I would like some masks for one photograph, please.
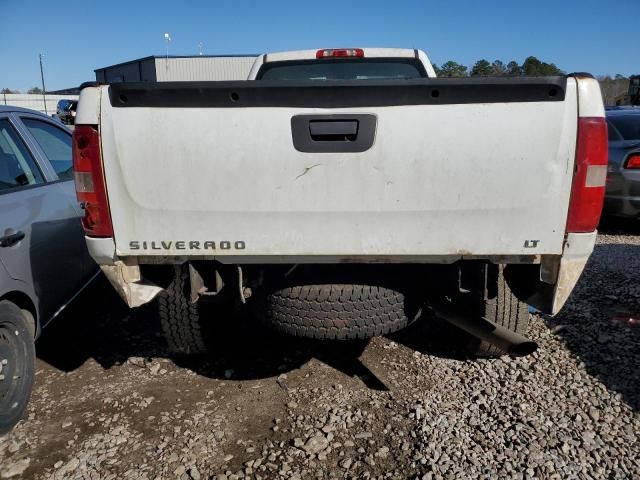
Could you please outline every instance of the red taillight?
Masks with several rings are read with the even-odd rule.
[[[104,180],[100,147],[100,136],[96,126],[88,125],[76,125],[73,134],[73,164],[77,198],[83,206],[85,212],[82,222],[86,235],[94,237],[113,237],[112,225]]]
[[[640,169],[640,154],[632,154],[627,160],[625,167],[625,168],[630,169]]]
[[[607,170],[608,148],[607,126],[604,117],[579,117],[574,175],[567,224],[567,232],[576,233],[593,232],[596,228],[600,218],[604,198]]]
[[[364,57],[364,50],[357,48],[353,48],[349,49],[321,49],[316,52],[316,58],[319,59],[327,58],[346,57]]]

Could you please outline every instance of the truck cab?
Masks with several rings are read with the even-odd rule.
[[[304,50],[267,54],[257,57],[247,80],[267,80],[288,81],[315,80],[319,81],[338,80],[404,80],[420,78],[435,78],[436,74],[425,52],[415,49],[381,48],[342,48],[338,49]]]

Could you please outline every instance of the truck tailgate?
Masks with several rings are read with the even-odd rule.
[[[428,259],[436,256],[561,254],[573,172],[577,124],[577,100],[575,79],[553,78],[524,83],[521,79],[500,82],[425,80],[400,89],[392,85],[346,89],[338,86],[307,87],[320,93],[305,95],[305,87],[284,89],[253,82],[220,82],[186,87],[169,84],[157,87],[116,85],[102,89],[100,122],[105,175],[118,255],[217,255],[274,256],[324,256],[346,259],[361,257]],[[302,115],[339,115],[346,120],[368,115],[374,121],[373,144],[363,151],[301,151],[294,146],[291,117]]]

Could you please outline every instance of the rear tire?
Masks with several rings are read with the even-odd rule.
[[[35,363],[35,351],[34,340],[27,319],[19,308],[11,302],[4,300],[0,302],[0,435],[8,432],[16,425],[23,416],[26,410],[33,386]]]
[[[158,295],[158,310],[162,331],[171,353],[179,355],[200,355],[208,352],[207,341],[204,328],[201,302],[192,303],[190,296],[190,280],[188,264],[175,266],[174,276],[167,288]]]
[[[489,273],[493,269],[494,276],[488,275],[492,280],[491,288],[487,288],[485,293],[474,302],[474,315],[482,316],[496,324],[526,336],[529,320],[528,305],[517,298],[510,288],[505,277],[505,265],[489,265]],[[507,353],[503,350],[486,342],[474,338],[469,345],[469,353],[479,357],[498,357]]]

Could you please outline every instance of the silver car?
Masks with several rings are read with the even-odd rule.
[[[606,110],[609,136],[609,148],[608,171],[605,201],[603,214],[631,218],[640,218],[640,107],[618,107]]]
[[[97,274],[98,268],[88,254],[80,221],[82,210],[76,199],[73,180],[71,132],[58,122],[38,112],[9,106],[0,106],[0,434],[9,430],[24,414],[33,382],[35,357],[34,342],[42,330]]]

